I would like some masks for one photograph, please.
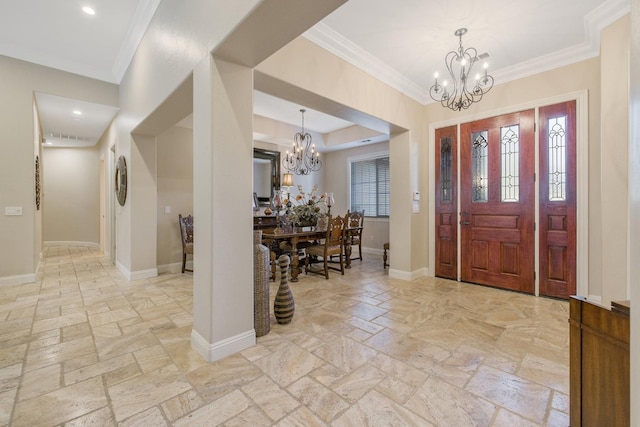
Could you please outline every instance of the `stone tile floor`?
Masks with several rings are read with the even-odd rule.
[[[273,318],[271,332],[257,340],[257,345],[212,364],[205,362],[191,347],[192,275],[163,274],[153,279],[126,281],[102,253],[85,247],[48,247],[37,283],[0,288],[0,425],[25,426],[218,426],[390,426],[568,426],[568,303],[440,279],[424,278],[409,282],[389,278],[379,256],[367,255],[343,276],[333,271],[330,280],[305,274],[292,287],[297,304],[293,323],[278,326]],[[275,295],[278,283],[271,282],[271,300]]]

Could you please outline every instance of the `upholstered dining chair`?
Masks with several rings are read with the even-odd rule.
[[[364,210],[361,211],[354,211],[352,212],[348,211],[346,216],[347,220],[347,229],[345,233],[346,238],[349,239],[349,243],[351,248],[352,254],[354,247],[358,247],[358,257],[352,257],[351,260],[358,259],[362,261],[362,234],[364,222]]]
[[[344,260],[342,256],[344,245],[345,220],[341,216],[329,217],[323,242],[306,247],[305,269],[306,275],[310,272],[317,274],[324,274],[325,278],[329,279],[329,268],[340,272],[344,276]],[[311,256],[322,257],[324,268],[324,272],[310,269],[310,260]],[[340,268],[329,266],[330,256],[338,256],[340,259],[339,263]]]
[[[186,271],[193,272],[193,269],[186,269],[187,254],[193,256],[193,216],[191,215],[184,217],[179,213],[179,222],[181,234],[182,242],[183,257],[182,262],[182,274]]]

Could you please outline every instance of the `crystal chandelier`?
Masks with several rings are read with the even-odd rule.
[[[432,99],[441,103],[442,106],[449,108],[454,111],[460,111],[467,108],[472,104],[480,101],[485,93],[486,93],[493,87],[494,81],[493,77],[487,73],[488,63],[483,63],[484,71],[482,76],[479,72],[475,76],[475,80],[472,84],[468,80],[474,70],[474,66],[479,59],[476,49],[472,47],[464,49],[462,45],[462,36],[467,33],[467,28],[460,28],[453,33],[460,38],[458,51],[450,51],[445,58],[445,64],[448,72],[451,78],[451,85],[448,85],[448,80],[443,80],[441,85],[438,81],[438,72],[435,73],[435,83],[430,89],[430,95]]]
[[[312,172],[317,171],[321,168],[322,164],[319,158],[319,153],[315,151],[315,144],[312,144],[312,136],[304,130],[304,117],[305,109],[301,109],[302,117],[302,127],[301,131],[295,134],[293,145],[292,152],[287,151],[282,163],[285,169],[298,175],[307,175]]]

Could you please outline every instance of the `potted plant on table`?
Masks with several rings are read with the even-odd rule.
[[[299,193],[295,196],[292,206],[287,212],[287,220],[297,227],[302,227],[315,226],[319,217],[327,214],[323,211],[326,206],[326,192],[319,196],[317,195],[317,186],[314,186],[311,192],[305,193],[301,185],[298,185],[298,189]]]

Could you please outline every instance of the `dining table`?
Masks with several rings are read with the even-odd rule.
[[[274,230],[269,232],[263,232],[263,240],[280,242],[285,241],[289,242],[291,245],[291,255],[292,259],[291,266],[291,282],[298,282],[298,276],[300,272],[299,264],[298,243],[303,242],[314,241],[326,237],[326,231],[314,230],[302,230],[277,232]],[[345,238],[345,246],[344,250],[345,254],[345,268],[351,268],[351,246]]]

